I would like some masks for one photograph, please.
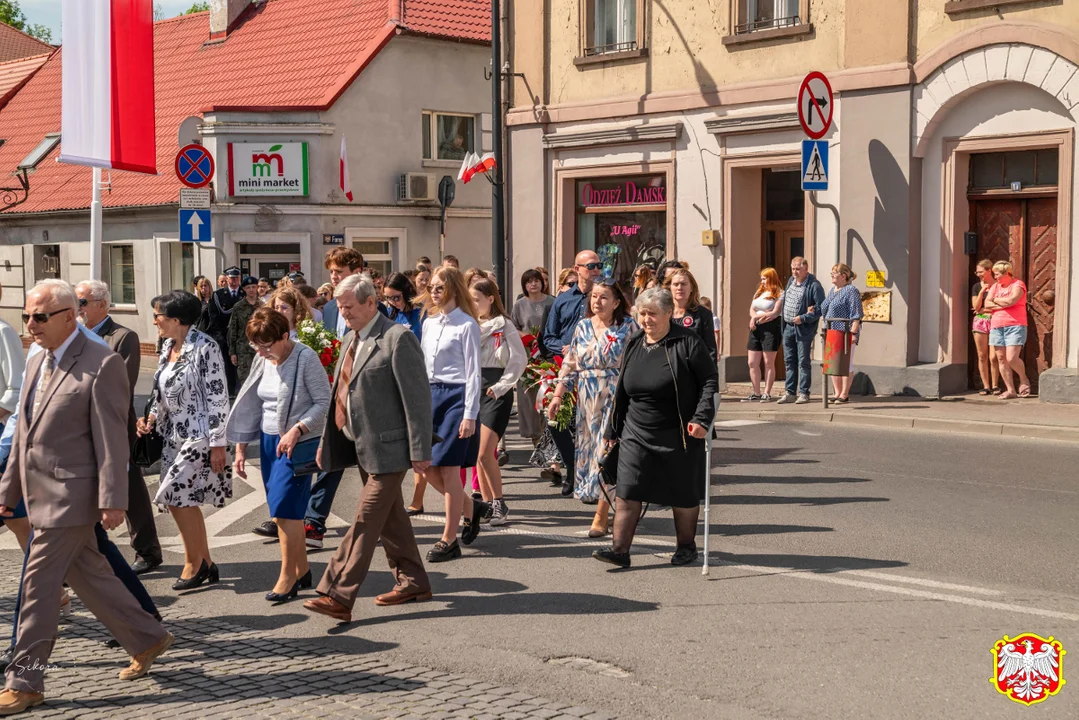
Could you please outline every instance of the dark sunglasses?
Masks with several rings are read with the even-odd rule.
[[[589,270],[595,270],[602,269],[603,265],[602,263],[588,263],[584,264],[580,264],[576,266],[578,267],[585,268]]]
[[[80,298],[79,300],[78,298],[78,306],[81,307],[85,307],[89,304],[89,300],[84,298]]]
[[[37,324],[46,324],[52,317],[71,309],[69,308],[65,308],[49,313],[35,313],[29,314],[23,313],[21,317],[24,324],[28,324],[32,318]]]

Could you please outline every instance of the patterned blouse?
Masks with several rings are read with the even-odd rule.
[[[831,318],[845,318],[851,320],[861,320],[863,316],[863,311],[860,291],[852,283],[838,289],[833,287],[824,301],[821,309],[822,317]],[[829,329],[841,331],[850,330],[850,322],[833,321],[829,325]]]
[[[157,418],[157,426],[162,435],[184,441],[208,438],[210,447],[226,447],[226,420],[229,410],[229,400],[226,388],[223,359],[217,344],[212,338],[192,327],[189,331],[178,359],[170,373],[164,373],[174,341],[170,339],[164,342],[154,383],[155,389],[151,411]]]

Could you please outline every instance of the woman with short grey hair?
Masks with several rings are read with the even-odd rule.
[[[698,559],[695,540],[699,506],[706,485],[705,436],[715,414],[714,396],[718,390],[718,370],[700,338],[691,330],[670,322],[676,305],[669,290],[655,287],[642,293],[637,300],[638,321],[644,331],[628,339],[604,444],[608,453],[618,448],[616,505],[612,548],[594,551],[593,558],[625,568],[630,566],[629,551],[644,502],[673,508],[678,547],[671,562],[682,566]]]

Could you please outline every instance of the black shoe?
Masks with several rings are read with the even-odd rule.
[[[631,564],[630,556],[628,552],[622,553],[617,552],[612,549],[604,549],[600,550],[595,550],[592,554],[592,558],[623,568],[629,568]]]
[[[306,574],[299,579],[297,583],[300,589],[310,589],[313,585],[313,579],[311,571],[309,569]]]
[[[561,491],[561,497],[569,497],[573,494],[574,490],[574,484],[572,480],[567,479],[562,482]]]
[[[471,496],[474,501],[482,501],[483,499],[482,493],[478,492],[472,492]]]
[[[585,498],[581,500],[582,504],[589,505],[598,505],[599,500],[597,496],[597,498]]]
[[[503,467],[507,464],[509,459],[508,452],[501,448],[499,448],[497,455],[497,463],[499,467]]]
[[[201,564],[199,571],[192,577],[187,579],[179,578],[172,587],[175,590],[180,591],[192,589],[196,588],[207,582],[219,582],[219,573],[216,564],[212,563],[208,566],[204,559]]]
[[[274,539],[278,539],[278,528],[276,523],[272,520],[267,520],[252,530],[253,533],[260,536]]]
[[[427,562],[434,563],[443,562],[458,558],[460,558],[462,553],[457,540],[448,545],[443,541],[439,540],[434,546],[426,555]]]
[[[699,556],[695,543],[687,546],[679,546],[676,550],[671,559],[671,564],[677,566],[687,565],[697,560]]]
[[[407,508],[406,511],[408,516],[411,517],[423,514],[425,509],[421,506],[421,507],[417,509]]]
[[[289,601],[297,597],[298,591],[300,587],[300,580],[297,580],[287,593],[278,593],[271,591],[264,596],[267,601],[277,603]]]
[[[479,533],[484,516],[490,517],[493,512],[490,505],[481,501],[473,501],[473,514],[472,518],[467,520],[468,524],[462,531],[460,540],[465,546],[470,545],[475,540]]]
[[[15,650],[14,646],[9,646],[0,656],[0,673],[5,673],[7,668],[13,659]]]
[[[136,561],[132,566],[132,569],[135,575],[142,575],[150,572],[161,566],[163,563],[163,559],[159,557],[155,558],[146,558],[139,556]]]

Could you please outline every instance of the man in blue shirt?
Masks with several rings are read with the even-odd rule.
[[[558,296],[550,310],[542,337],[543,348],[549,356],[564,356],[570,346],[575,328],[584,315],[586,304],[595,281],[603,272],[603,266],[597,253],[591,250],[583,250],[576,256],[574,270],[579,278],[576,286]],[[563,460],[564,472],[561,493],[565,498],[574,492],[575,472],[575,439],[568,430],[562,431],[552,427],[551,434]]]

